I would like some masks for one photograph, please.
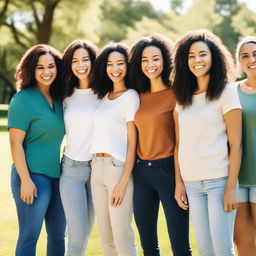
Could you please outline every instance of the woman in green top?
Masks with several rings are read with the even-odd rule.
[[[241,166],[239,177],[239,182],[240,186],[239,193],[239,202],[240,202],[236,217],[234,241],[236,243],[239,256],[256,256],[256,37],[247,37],[240,41],[237,47],[236,58],[239,71],[240,74],[245,73],[247,77],[243,81],[239,82],[237,89],[240,100],[243,110],[242,123],[243,127],[242,146],[243,150]]]
[[[63,118],[61,98],[60,76],[61,68],[61,57],[57,50],[47,45],[36,45],[28,50],[24,55],[17,67],[15,77],[18,91],[13,97],[10,103],[8,115],[8,125],[10,137],[11,150],[14,163],[12,167],[11,181],[12,191],[17,210],[19,225],[19,237],[16,248],[16,256],[32,256],[36,255],[36,245],[44,219],[48,236],[47,249],[47,256],[63,256],[65,251],[64,240],[65,229],[66,223],[59,192],[60,162],[60,146],[65,132]]]

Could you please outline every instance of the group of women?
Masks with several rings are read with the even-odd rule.
[[[36,45],[26,52],[17,67],[15,76],[18,90],[9,104],[8,123],[13,160],[11,184],[19,220],[19,236],[16,248],[16,256],[36,256],[36,245],[44,219],[47,227],[47,256],[63,256],[65,252],[65,230],[67,224],[68,240],[66,255],[72,256],[84,255],[91,230],[96,216],[104,256],[138,256],[134,234],[131,224],[133,213],[139,233],[144,256],[160,256],[157,232],[157,224],[160,201],[164,210],[173,256],[192,256],[189,240],[189,213],[201,256],[234,256],[233,234],[239,256],[256,256],[256,146],[256,37],[247,37],[238,44],[236,58],[240,73],[246,74],[246,78],[234,85],[234,69],[232,56],[217,36],[206,30],[187,31],[175,44],[160,34],[139,39],[129,50],[124,43],[110,43],[98,54],[97,49],[90,41],[76,40],[67,45],[62,58],[57,50],[47,45]],[[59,160],[61,143],[65,133],[66,141],[61,164]]]

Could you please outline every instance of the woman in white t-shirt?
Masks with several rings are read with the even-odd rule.
[[[241,158],[241,108],[236,89],[226,83],[232,76],[233,61],[231,55],[218,37],[206,30],[196,30],[186,33],[177,43],[175,49],[173,80],[173,87],[177,97],[177,103],[174,114],[176,137],[175,161],[176,173],[176,180],[181,180],[176,185],[175,197],[179,205],[184,209],[189,208],[191,218],[199,248],[200,255],[215,255],[228,256],[235,255],[233,244],[233,235],[236,210],[238,206],[237,194],[237,180]],[[187,203],[186,192],[188,199]]]
[[[137,254],[133,230],[131,226],[133,203],[133,189],[132,172],[135,160],[136,145],[137,139],[136,129],[134,123],[134,116],[139,106],[139,97],[136,91],[131,89],[126,79],[128,64],[128,53],[127,46],[118,42],[117,44],[110,44],[105,47],[97,58],[95,64],[95,76],[91,87],[101,100],[94,114],[94,124],[91,151],[94,155],[92,162],[92,176],[91,180],[93,201],[99,230],[105,256],[136,256]]]
[[[92,156],[90,152],[90,147],[92,134],[93,118],[93,114],[98,102],[97,96],[93,92],[90,86],[92,75],[92,70],[96,56],[97,48],[90,42],[86,40],[75,40],[68,45],[63,56],[64,73],[63,81],[65,98],[63,103],[64,109],[64,118],[66,133],[66,144],[64,154],[62,160],[62,174],[60,180],[60,192],[67,222],[68,234],[68,241],[67,256],[79,255],[83,256],[94,221],[94,213],[91,194],[90,181],[91,168],[90,164]]]

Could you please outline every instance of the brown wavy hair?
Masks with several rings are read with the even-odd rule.
[[[61,77],[62,69],[61,53],[56,49],[48,45],[42,44],[38,44],[28,49],[22,57],[19,63],[16,68],[16,72],[14,77],[16,81],[16,87],[17,91],[22,90],[26,88],[33,87],[37,86],[35,75],[35,71],[38,60],[42,55],[49,54],[54,58],[57,70],[57,75],[50,87],[50,95],[55,99],[62,99]]]

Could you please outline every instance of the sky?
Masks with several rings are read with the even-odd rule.
[[[153,5],[155,9],[159,10],[168,11],[170,7],[169,3],[171,2],[168,0],[147,0]],[[256,14],[256,0],[239,0],[239,2],[242,2],[247,4],[248,8],[255,12]],[[189,0],[185,0],[186,4],[184,5],[188,7],[185,8],[189,8],[190,4],[193,1]]]

